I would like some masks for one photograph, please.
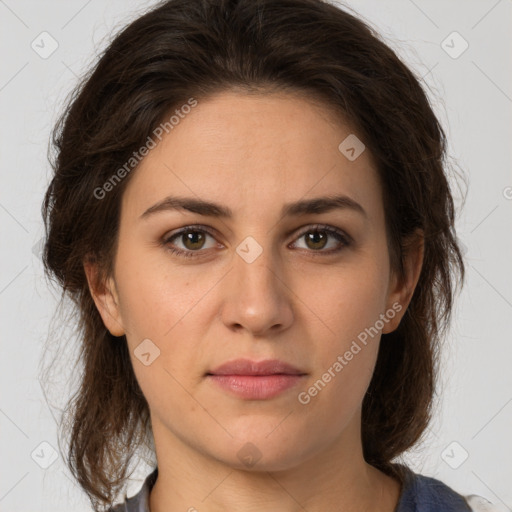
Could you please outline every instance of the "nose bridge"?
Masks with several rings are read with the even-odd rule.
[[[263,241],[263,236],[259,237],[261,243],[257,241],[254,237],[248,236],[236,247],[236,255],[234,259],[235,271],[234,279],[239,283],[242,289],[245,287],[245,296],[251,296],[253,300],[258,300],[264,293],[266,300],[273,300],[281,287],[279,280],[276,276],[276,269],[280,267],[278,259],[276,258],[271,246],[271,237],[267,236]]]

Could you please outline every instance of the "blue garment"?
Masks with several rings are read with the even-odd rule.
[[[407,469],[400,498],[395,512],[466,512],[471,511],[470,507],[464,498],[437,479],[416,474]]]
[[[417,474],[404,467],[405,475],[401,495],[395,512],[470,512],[471,508],[463,497],[438,480]],[[159,472],[157,467],[146,479],[140,491],[134,496],[130,498],[126,498],[124,503],[117,505],[108,512],[149,512],[149,495]]]

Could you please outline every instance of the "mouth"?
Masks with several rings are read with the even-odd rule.
[[[305,377],[307,373],[287,363],[277,360],[266,360],[258,362],[246,359],[238,359],[223,364],[205,375],[208,380],[214,383],[222,390],[232,395],[248,400],[263,400],[273,398],[298,385]]]

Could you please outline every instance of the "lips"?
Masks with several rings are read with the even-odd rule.
[[[210,372],[211,375],[237,375],[256,376],[275,375],[279,374],[286,375],[303,375],[306,373],[289,364],[278,360],[266,360],[258,362],[245,359],[238,359],[223,364]]]
[[[234,396],[248,400],[265,400],[273,398],[299,384],[307,374],[294,366],[279,360],[267,360],[258,362],[245,359],[237,359],[223,364],[206,374],[206,378],[224,391]]]

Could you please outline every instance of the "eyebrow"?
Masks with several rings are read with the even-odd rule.
[[[355,211],[367,219],[367,214],[363,207],[353,199],[345,195],[335,195],[302,200],[284,205],[281,212],[281,217],[297,216],[311,214],[320,214],[337,209]],[[225,206],[208,201],[189,197],[184,197],[168,196],[147,209],[139,218],[145,219],[159,212],[177,210],[184,210],[204,216],[223,218],[232,218],[233,214],[232,210]]]

